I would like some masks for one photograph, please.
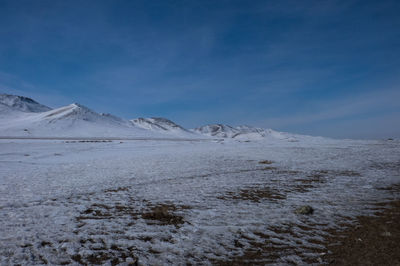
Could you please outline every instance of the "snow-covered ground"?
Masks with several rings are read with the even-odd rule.
[[[189,263],[205,265],[243,255],[246,251],[268,246],[270,255],[265,262],[276,263],[305,263],[307,259],[320,256],[325,250],[321,244],[328,228],[337,228],[347,218],[370,213],[374,202],[383,201],[390,196],[388,191],[380,189],[400,181],[400,141],[373,141],[333,140],[303,137],[294,142],[276,138],[249,142],[204,140],[190,141],[134,141],[88,142],[53,140],[0,140],[0,265],[21,264],[25,265],[83,263],[122,264],[132,262],[137,257],[142,265],[177,265]],[[295,209],[303,205],[311,205],[315,210],[312,215],[295,214]]]

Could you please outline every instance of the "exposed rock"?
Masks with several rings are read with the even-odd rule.
[[[299,207],[295,211],[295,213],[304,215],[308,215],[313,214],[314,210],[311,206],[307,205]]]

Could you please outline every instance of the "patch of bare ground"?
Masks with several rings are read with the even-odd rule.
[[[354,177],[358,177],[362,175],[358,172],[351,170],[319,170],[314,172],[314,173],[329,176],[341,176]]]
[[[271,166],[267,166],[265,167],[264,167],[260,170],[264,170],[268,171],[272,170],[276,170],[279,168]]]
[[[79,216],[75,218],[79,222],[83,223],[77,226],[80,227],[85,224],[84,223],[85,220],[93,220],[114,219],[123,216],[129,216],[134,219],[138,219],[139,212],[133,207],[129,205],[120,205],[122,204],[109,205],[98,203],[94,203],[89,207],[85,210],[81,212]]]
[[[400,218],[400,201],[397,196],[397,199],[390,202],[386,202],[382,204],[376,204],[377,208],[376,216],[361,216],[357,217],[357,224],[353,226],[348,227],[344,230],[340,232],[331,231],[332,236],[326,240],[328,252],[322,259],[327,263],[333,265],[400,265],[400,228],[399,224]],[[398,194],[400,191],[400,186],[396,185],[386,189]]]
[[[292,246],[284,244],[278,244],[272,240],[274,239],[284,239],[284,236],[290,235],[296,238],[301,238],[296,231],[300,229],[298,226],[295,231],[295,225],[285,225],[281,226],[271,226],[267,229],[275,234],[271,237],[270,233],[260,232],[254,232],[252,233],[258,237],[254,238],[247,236],[239,236],[239,238],[234,240],[235,247],[240,248],[245,248],[243,243],[247,243],[246,247],[243,251],[243,255],[231,257],[227,260],[212,260],[213,265],[257,265],[276,264],[282,256],[298,255],[305,264],[316,264],[320,263],[320,258],[307,256],[305,254],[313,253],[317,254],[323,252],[325,249],[313,248],[309,247],[295,248]],[[312,234],[312,225],[309,226],[304,226],[308,234]],[[317,244],[321,244],[317,241],[313,240],[308,241]]]
[[[69,141],[65,141],[65,143],[97,143],[112,142],[112,140],[73,140]]]
[[[269,160],[262,160],[264,161],[259,161],[259,164],[264,164],[265,166],[265,164],[269,165],[275,163],[273,161]]]
[[[191,209],[191,206],[185,205],[175,205],[171,203],[160,204],[154,205],[149,202],[145,201],[148,207],[145,209],[137,209],[132,205],[125,205],[118,203],[114,205],[109,205],[98,203],[93,204],[85,210],[80,213],[76,220],[84,225],[84,221],[87,220],[115,219],[124,216],[130,216],[130,218],[137,219],[140,217],[146,220],[150,220],[155,221],[162,225],[174,225],[178,227],[179,225],[184,223],[183,216],[175,213],[179,211]]]
[[[111,248],[107,250],[97,251],[85,256],[78,254],[72,255],[71,258],[75,263],[82,265],[103,265],[109,263],[114,266],[115,265],[119,265],[120,263],[124,263],[124,265],[128,265],[137,266],[138,264],[138,259],[133,253],[134,249],[124,251],[119,249],[120,250],[114,250],[111,246]]]
[[[400,183],[398,184],[393,184],[392,186],[388,187],[378,188],[378,190],[384,190],[394,193],[400,193]]]
[[[398,171],[396,172],[400,173],[400,161],[396,162],[374,162],[370,165],[370,169],[371,168],[379,170],[387,170]]]
[[[303,179],[299,179],[298,181],[300,181],[304,183],[325,183],[326,181],[326,174],[325,174],[320,171],[314,171],[307,175],[307,178]]]
[[[280,175],[298,175],[302,173],[302,172],[295,170],[282,169],[278,169],[273,173]]]
[[[286,194],[293,192],[305,193],[317,187],[318,185],[327,182],[327,174],[350,175],[355,175],[359,174],[352,171],[342,171],[322,170],[314,171],[308,174],[295,170],[279,169],[272,166],[267,166],[259,170],[269,170],[278,175],[288,175],[297,176],[292,180],[296,181],[287,184],[279,190],[265,186],[261,186],[244,188],[238,191],[229,191],[224,194],[217,197],[218,199],[229,200],[249,200],[255,202],[259,202],[264,199],[274,201],[286,199]]]
[[[184,218],[180,215],[175,212],[179,209],[190,209],[190,207],[185,205],[183,206],[178,207],[172,204],[160,204],[153,207],[149,210],[145,212],[142,213],[141,216],[143,219],[147,220],[150,224],[155,222],[160,225],[173,225],[178,228],[182,224],[184,223]]]
[[[225,195],[217,197],[220,199],[227,200],[247,200],[255,202],[260,202],[260,201],[265,199],[273,201],[281,200],[287,198],[282,194],[275,190],[268,187],[248,187],[250,188],[245,188],[238,191],[233,192],[231,191],[227,192]]]
[[[355,177],[361,176],[361,174],[357,172],[350,170],[315,170],[308,174],[297,172],[292,174],[302,176],[293,180],[297,182],[290,186],[288,186],[286,190],[289,192],[292,191],[301,192],[301,193],[310,191],[310,190],[315,188],[319,185],[327,182],[328,178],[340,176]]]
[[[116,188],[112,188],[104,190],[104,192],[109,193],[115,193],[123,191],[129,191],[129,188],[127,187],[120,187]]]
[[[361,175],[360,173],[355,171],[349,170],[343,170],[339,171],[334,171],[333,174],[339,176],[356,177],[360,177]]]
[[[318,185],[326,182],[326,175],[321,173],[319,172],[321,171],[314,171],[309,174],[305,176],[302,176],[298,178],[294,179],[295,183],[293,184],[292,191],[301,192],[301,193],[306,192],[318,186]]]

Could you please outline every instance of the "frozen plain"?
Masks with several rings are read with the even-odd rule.
[[[53,264],[130,264],[137,258],[140,265],[157,265],[212,264],[242,256],[248,251],[254,252],[268,246],[268,254],[259,258],[259,263],[283,264],[292,263],[302,264],[319,258],[326,251],[322,243],[328,229],[340,229],[343,222],[362,214],[373,213],[373,204],[399,196],[382,189],[400,181],[400,141],[373,141],[333,140],[318,138],[304,138],[295,143],[282,140],[249,142],[201,140],[185,141],[157,140],[114,140],[110,142],[80,142],[57,140],[0,140],[0,265],[19,264],[28,265]],[[158,220],[148,214],[158,206],[168,209],[169,220]],[[297,207],[310,204],[315,210],[312,215],[301,215],[294,213]]]

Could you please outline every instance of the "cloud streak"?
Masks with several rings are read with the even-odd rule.
[[[182,2],[160,1],[66,1],[42,1],[38,3],[18,1],[3,1],[0,5],[0,34],[8,41],[0,43],[0,71],[8,74],[0,75],[0,84],[7,85],[9,91],[18,91],[29,96],[36,95],[49,102],[53,97],[55,106],[70,99],[102,112],[109,112],[126,118],[151,115],[168,116],[189,127],[210,122],[243,123],[273,127],[308,133],[308,128],[329,128],[323,121],[361,119],[369,112],[373,116],[383,115],[380,106],[385,110],[387,119],[400,108],[390,102],[397,88],[400,65],[399,1],[298,1],[286,0],[277,2],[253,1],[188,1]],[[339,127],[328,134],[333,136],[346,134]],[[384,94],[381,88],[387,88]]]

